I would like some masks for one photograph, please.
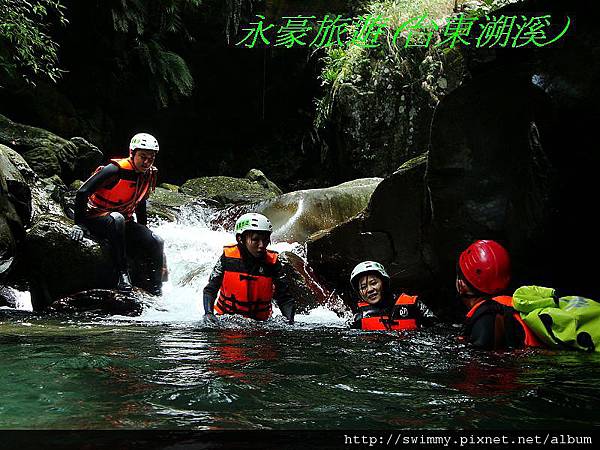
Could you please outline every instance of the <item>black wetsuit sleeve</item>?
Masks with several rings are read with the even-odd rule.
[[[203,302],[204,310],[205,314],[213,313],[213,309],[218,292],[221,287],[222,282],[224,273],[223,272],[222,255],[215,265],[213,269],[209,278],[208,283],[205,287],[203,291]]]
[[[290,324],[294,323],[295,309],[295,302],[289,290],[288,284],[285,278],[281,262],[278,260],[275,264],[274,268],[273,281],[275,289],[274,298],[283,316],[287,318]]]
[[[142,200],[136,207],[135,211],[137,223],[147,226],[147,204],[146,200]]]
[[[494,349],[495,345],[495,330],[496,314],[483,314],[474,321],[471,326],[467,337],[474,346],[481,349],[490,350]]]
[[[361,322],[363,314],[361,312],[357,312],[350,323],[350,328],[353,329],[360,329],[362,328],[362,324]]]
[[[421,326],[427,327],[436,324],[438,320],[434,313],[425,305],[425,303],[418,299],[415,304],[418,314],[418,321]]]
[[[118,180],[119,168],[116,164],[110,163],[83,183],[76,194],[74,209],[74,219],[76,224],[81,224],[85,218],[88,199],[90,195],[100,188],[103,187],[107,187]]]

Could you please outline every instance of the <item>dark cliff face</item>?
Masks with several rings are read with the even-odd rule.
[[[315,269],[335,284],[342,286],[353,264],[366,259],[378,260],[389,266],[394,283],[404,288],[428,291],[438,307],[446,306],[454,291],[455,263],[460,252],[475,239],[496,239],[506,245],[513,257],[514,288],[524,284],[544,284],[561,289],[565,293],[600,298],[600,288],[596,280],[596,259],[600,249],[595,214],[597,168],[600,163],[596,130],[599,122],[600,34],[594,22],[599,6],[586,1],[560,2],[529,1],[520,5],[521,10],[548,13],[557,18],[571,17],[576,23],[558,46],[525,50],[508,49],[481,56],[472,51],[464,54],[473,77],[441,100],[432,119],[427,165],[397,172],[380,184],[363,215],[318,237],[308,245],[308,259]],[[407,214],[417,219],[412,223],[406,220]]]

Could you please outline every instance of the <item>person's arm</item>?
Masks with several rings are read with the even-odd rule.
[[[222,282],[223,278],[223,267],[221,257],[220,257],[213,269],[209,278],[208,282],[203,291],[203,301],[204,311],[205,315],[213,314],[213,310],[215,302],[218,292],[221,287]]]
[[[86,209],[89,196],[101,187],[108,187],[113,184],[118,180],[119,168],[116,164],[109,164],[85,181],[79,189],[76,194],[74,209],[74,220],[76,224],[81,224],[85,218]]]
[[[293,324],[295,315],[295,302],[289,291],[288,283],[285,278],[283,269],[280,261],[278,259],[274,267],[273,284],[274,282],[275,289],[274,298],[283,316],[288,320],[289,324]]]
[[[137,224],[138,223],[145,226],[147,225],[147,204],[146,200],[143,200],[137,204],[135,211],[136,217]]]
[[[427,327],[436,324],[438,320],[434,313],[418,298],[415,304],[419,315],[418,322],[423,326]]]
[[[362,325],[361,320],[363,316],[361,312],[357,312],[354,316],[350,324],[350,328],[353,329],[361,329],[362,327]]]

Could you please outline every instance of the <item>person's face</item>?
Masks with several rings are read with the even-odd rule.
[[[358,288],[359,294],[364,301],[371,305],[375,305],[381,301],[383,297],[383,282],[381,278],[376,275],[372,274],[367,274],[360,277],[358,281]]]
[[[156,152],[149,150],[135,150],[133,158],[133,164],[136,170],[136,171],[144,173],[151,167],[154,161],[156,154]]]
[[[240,239],[248,251],[253,257],[257,258],[265,256],[267,247],[270,243],[270,233],[264,232],[246,232]]]
[[[470,291],[468,287],[464,281],[457,275],[455,284],[457,293],[460,296],[464,296],[464,295],[469,293]]]

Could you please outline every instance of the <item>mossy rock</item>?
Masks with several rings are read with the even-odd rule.
[[[213,177],[205,177],[192,179],[185,182],[180,189],[182,193],[206,200],[214,201],[222,205],[255,203],[265,200],[274,198],[281,194],[281,190],[274,185],[265,187],[265,183],[261,181],[254,181],[244,178],[236,178],[224,176],[217,176]]]
[[[176,185],[168,183],[163,183],[159,185],[159,187],[173,192],[179,192],[180,187]]]
[[[194,197],[164,188],[158,186],[148,199],[148,212],[149,216],[169,221],[175,221],[179,212],[181,207],[188,205],[194,202]]]

